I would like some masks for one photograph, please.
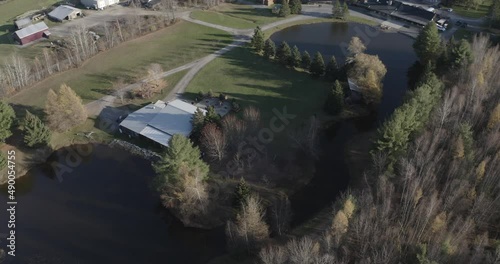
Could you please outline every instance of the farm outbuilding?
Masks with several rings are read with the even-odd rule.
[[[175,134],[180,134],[188,137],[192,131],[193,128],[191,122],[193,115],[198,108],[191,104],[178,99],[167,103],[160,100],[155,103],[150,104],[130,114],[120,123],[119,128],[120,133],[124,133],[134,137],[141,136],[168,148],[169,139]],[[207,110],[200,110],[205,113]]]
[[[49,18],[50,18],[56,21],[71,20],[72,20],[82,15],[82,13],[80,9],[65,5],[60,5],[49,13],[48,14]]]
[[[32,21],[30,17],[26,17],[26,18],[19,19],[14,22],[17,30],[22,29],[31,25],[32,25]]]
[[[114,5],[119,3],[119,0],[81,0],[81,2],[85,7],[95,9],[103,9],[109,6]]]
[[[48,37],[50,34],[48,26],[43,22],[40,22],[26,27],[22,29],[16,31],[13,35],[14,39],[20,43],[22,45],[29,43],[42,38],[44,37]]]

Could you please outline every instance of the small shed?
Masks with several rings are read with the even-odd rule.
[[[82,15],[82,13],[80,9],[66,5],[60,5],[49,13],[48,14],[49,18],[50,18],[56,21],[71,20],[72,20]]]
[[[48,37],[50,34],[48,26],[43,22],[40,22],[26,27],[22,29],[16,31],[13,35],[14,39],[18,41],[21,45],[25,45],[26,44],[42,38],[44,37]]]
[[[26,18],[19,19],[14,22],[16,29],[22,29],[28,26],[32,25],[32,21],[30,17],[26,17]]]

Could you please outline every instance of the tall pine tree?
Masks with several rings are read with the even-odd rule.
[[[265,57],[270,59],[276,55],[276,47],[274,42],[273,42],[270,38],[266,40],[264,50],[264,55]]]
[[[301,0],[291,0],[290,2],[290,6],[291,14],[300,14],[302,10],[302,5]]]
[[[261,52],[264,48],[265,43],[264,36],[264,35],[260,27],[258,26],[257,26],[254,31],[254,34],[251,40],[251,45],[257,52]]]
[[[235,207],[238,209],[240,209],[242,205],[244,205],[245,202],[249,196],[251,192],[251,191],[248,185],[243,177],[242,178],[241,176],[240,181],[237,186],[235,192]]]
[[[339,81],[337,79],[331,89],[330,93],[326,102],[325,109],[329,114],[334,115],[335,115],[341,112],[344,106],[344,93],[343,88]]]
[[[424,65],[430,62],[435,62],[440,55],[442,46],[441,41],[436,24],[432,21],[430,21],[419,34],[413,45],[415,52],[419,58],[420,62]]]
[[[0,101],[0,142],[4,142],[5,140],[6,139],[12,135],[11,128],[15,115],[13,108],[7,103],[3,101]]]
[[[323,58],[320,52],[316,52],[316,53],[310,66],[310,72],[315,76],[320,76],[324,75],[325,71],[325,66]]]
[[[338,65],[335,56],[332,56],[326,68],[326,77],[330,79],[330,80],[334,80],[338,78],[339,72]]]
[[[312,61],[310,55],[307,51],[304,51],[302,55],[302,67],[307,70],[309,70]]]
[[[182,166],[186,167],[193,171],[196,171],[202,175],[208,175],[209,167],[201,158],[201,154],[199,148],[194,146],[189,139],[179,134],[174,134],[169,142],[169,146],[162,155],[162,158],[154,164],[154,168],[157,174],[155,181],[155,186],[158,190],[162,190],[170,184],[176,184],[180,176],[180,170]]]
[[[292,57],[292,53],[290,48],[288,44],[287,44],[284,40],[279,47],[276,53],[277,60],[282,64],[285,65],[289,65],[290,58]]]
[[[42,120],[28,111],[26,111],[25,117],[22,123],[22,129],[24,136],[24,141],[27,146],[31,147],[48,145],[50,141],[51,135],[50,131],[46,125],[42,121]]]
[[[302,61],[301,54],[297,46],[294,46],[292,50],[292,62],[293,60],[292,66],[295,67],[300,67]]]
[[[282,17],[286,17],[290,15],[291,13],[290,7],[288,1],[289,0],[282,0],[282,5],[279,11],[279,16]]]

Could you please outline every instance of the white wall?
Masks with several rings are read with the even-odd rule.
[[[119,2],[119,0],[80,0],[82,4],[86,6],[87,7],[93,8],[102,9],[106,7],[111,5],[118,4]]]

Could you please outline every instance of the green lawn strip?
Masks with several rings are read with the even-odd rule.
[[[474,36],[476,33],[463,28],[459,28],[453,35],[455,40],[465,39],[471,41]]]
[[[483,4],[479,5],[477,9],[469,8],[462,6],[458,5],[454,5],[453,8],[453,12],[454,12],[459,15],[466,17],[473,18],[481,18],[486,16],[489,14],[492,3],[492,0],[485,0]]]
[[[255,27],[255,24],[246,20],[225,15],[221,13],[209,11],[198,11],[200,10],[191,12],[191,17],[195,19],[199,20],[213,24],[227,26],[232,28],[241,29],[247,29]]]
[[[234,99],[244,107],[248,105],[256,106],[261,110],[262,120],[265,125],[274,116],[273,109],[281,111],[286,108],[288,113],[298,116],[292,122],[292,127],[308,118],[322,110],[330,83],[312,77],[306,73],[287,68],[255,54],[245,47],[239,47],[214,60],[201,70],[191,82],[185,93],[186,97],[194,99],[200,91],[205,92],[212,91],[216,94],[223,93]]]
[[[43,107],[48,89],[57,89],[62,83],[66,83],[76,91],[79,96],[86,102],[98,99],[110,93],[113,82],[119,79],[131,83],[145,77],[146,68],[153,63],[160,63],[166,71],[190,62],[207,55],[223,47],[232,42],[232,36],[222,31],[192,23],[182,21],[170,27],[137,39],[124,43],[117,47],[97,55],[86,62],[83,66],[52,76],[30,88],[24,90],[9,100],[13,103],[39,107]]]
[[[239,29],[249,29],[274,22],[283,19],[283,18],[273,14],[270,8],[254,8],[250,5],[238,4],[225,4],[208,11],[195,11],[190,15],[194,18],[206,22]]]

